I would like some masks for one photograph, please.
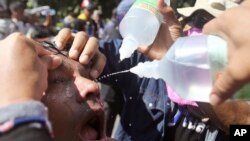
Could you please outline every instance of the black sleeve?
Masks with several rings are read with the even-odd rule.
[[[10,131],[3,134],[0,134],[0,141],[52,141],[50,134],[47,129],[46,126],[38,123],[31,123],[27,124],[21,125],[15,128]]]

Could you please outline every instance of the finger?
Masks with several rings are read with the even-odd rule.
[[[211,20],[206,24],[204,25],[203,30],[202,28],[203,33],[207,34],[216,35],[221,37],[225,39],[226,39],[226,36],[225,36],[223,27],[225,27],[221,24],[225,22],[222,22],[218,17],[218,19],[216,18]]]
[[[157,2],[158,5],[157,5],[159,9],[162,9],[166,6],[168,5],[163,1],[165,0],[158,0],[158,4]]]
[[[90,76],[94,79],[95,79],[100,75],[104,68],[106,63],[106,57],[99,51],[98,51],[95,56],[96,61],[95,59],[94,63],[95,62],[92,67],[90,72]]]
[[[224,101],[232,96],[238,87],[239,88],[241,85],[241,83],[236,81],[233,77],[232,73],[230,73],[230,69],[228,68],[226,68],[224,72],[223,71],[219,77],[217,77],[217,78],[213,87],[213,88],[212,92],[210,96],[210,100],[212,105],[217,105],[223,103]]]
[[[45,56],[41,56],[40,58],[43,63],[46,67],[47,69],[52,70],[50,69],[55,69],[61,65],[62,63],[62,58],[56,55],[43,55]]]
[[[75,36],[75,38],[71,48],[70,49],[69,53],[69,57],[73,59],[78,59],[84,47],[87,42],[88,38],[88,35],[84,32],[78,32]]]
[[[90,37],[85,46],[80,56],[79,61],[80,63],[84,64],[88,64],[89,62],[93,57],[96,53],[97,49],[98,51],[99,44],[98,40],[94,37]]]
[[[176,17],[175,16],[173,9],[164,2],[164,0],[158,0],[158,8],[161,13],[163,16],[162,22],[165,23],[167,23],[168,26],[171,26],[177,24],[175,25],[179,25],[180,24]]]
[[[167,14],[167,16],[175,16],[172,8],[165,3],[164,0],[158,0],[157,6],[160,12],[164,14],[164,15]]]
[[[75,35],[71,32],[71,30],[67,28],[65,28],[61,30],[58,34],[55,39],[55,42],[58,47],[58,49],[63,50],[66,44],[70,39],[71,38]]]

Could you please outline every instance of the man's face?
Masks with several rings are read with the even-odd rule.
[[[24,9],[20,8],[17,9],[12,11],[12,16],[18,20],[23,20],[24,16]]]
[[[100,140],[105,138],[104,123],[104,113],[102,105],[99,98],[99,92],[98,85],[93,81],[88,78],[90,78],[89,74],[90,68],[89,66],[84,66],[79,63],[64,56],[60,55],[63,59],[63,63],[56,69],[49,72],[48,79],[48,88],[45,95],[42,100],[44,104],[48,107],[49,111],[49,117],[52,124],[53,130],[55,137],[54,139],[60,141],[71,141]],[[80,97],[84,96],[85,98]]]
[[[90,18],[93,12],[93,11],[94,10],[85,8],[84,10],[84,14],[85,14],[87,18]]]

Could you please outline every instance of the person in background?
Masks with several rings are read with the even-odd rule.
[[[107,42],[109,42],[113,40],[114,39],[121,38],[121,36],[119,32],[118,27],[119,25],[118,24],[117,9],[118,8],[116,8],[112,10],[112,14],[111,18],[106,24],[104,28],[104,36],[103,40]]]
[[[67,15],[67,16],[64,17],[63,22],[65,28],[72,28],[73,27],[74,19],[75,21],[75,16],[73,12],[69,12]]]
[[[95,5],[91,2],[88,3],[83,5],[82,6],[82,11],[75,21],[73,26],[73,30],[76,31],[83,31],[85,32],[90,36],[98,37],[98,29],[97,25],[93,19],[91,17],[95,8]]]
[[[4,8],[4,6],[0,5],[0,39],[4,39],[6,37],[10,34],[18,30],[17,29],[17,28],[15,24],[11,21],[10,17],[10,13],[8,9]]]
[[[18,32],[22,32],[20,33],[26,34],[28,31],[29,27],[30,27],[24,14],[25,6],[22,2],[18,1],[13,1],[9,6],[9,8],[11,12],[11,18],[13,22],[14,22],[17,27]]]
[[[98,39],[103,39],[104,37],[104,29],[105,23],[102,17],[102,11],[100,10],[94,10],[93,15],[92,13],[92,18],[95,22],[97,26],[98,30],[97,33],[98,31]]]
[[[52,9],[48,6],[42,6],[40,7],[35,8],[28,10],[25,11],[26,15],[25,15],[27,18],[27,22],[29,23],[30,27],[26,35],[27,37],[32,38],[38,40],[44,40],[48,38],[53,36],[53,32],[52,28],[53,22],[53,16],[56,14],[54,9]]]

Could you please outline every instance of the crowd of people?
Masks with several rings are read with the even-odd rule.
[[[249,124],[249,110],[250,106],[248,101],[225,101],[250,80],[250,65],[248,61],[249,42],[248,38],[250,21],[244,17],[250,13],[250,1],[233,1],[237,4],[233,7],[227,7],[218,15],[208,9],[207,0],[198,0],[189,15],[185,15],[181,9],[173,9],[162,0],[158,0],[158,9],[166,20],[162,23],[158,34],[153,44],[148,49],[140,48],[129,58],[119,62],[119,50],[122,40],[117,29],[120,21],[135,0],[122,0],[114,10],[110,21],[106,23],[101,19],[101,14],[91,2],[84,6],[81,14],[76,18],[70,14],[64,19],[65,27],[58,32],[55,37],[51,29],[53,12],[52,8],[44,7],[29,13],[30,18],[24,15],[25,7],[21,2],[15,2],[9,5],[10,13],[4,7],[0,7],[0,29],[1,33],[0,50],[0,101],[0,141],[19,140],[53,140],[57,141],[80,140],[157,141],[224,141],[229,140],[229,124]],[[141,62],[162,58],[177,38],[181,36],[195,36],[201,34],[211,34],[219,36],[226,40],[228,44],[228,63],[225,69],[215,81],[211,94],[211,104],[184,100],[175,95],[172,89],[161,80],[141,78],[134,74],[128,73],[107,77],[96,82],[100,76],[129,69]],[[115,132],[114,139],[109,138],[114,124],[105,121],[105,104],[110,109],[115,108],[115,114],[120,113],[120,122]],[[102,96],[104,90],[97,83],[108,85],[110,89],[114,90],[111,100]],[[32,12],[51,10],[45,16],[44,21],[40,22],[34,18]],[[108,90],[104,95],[110,98]],[[200,4],[202,7],[197,8]]]

